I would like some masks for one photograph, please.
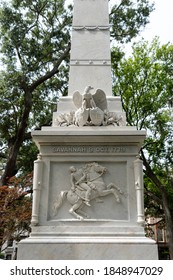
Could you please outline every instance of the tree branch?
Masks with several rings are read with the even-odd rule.
[[[114,13],[120,9],[120,8],[124,3],[123,2],[127,0],[122,0],[119,5],[115,8],[115,4],[113,7],[111,11],[110,16],[114,14]]]
[[[147,223],[147,226],[153,226],[158,224],[162,222],[163,221],[165,220],[163,218],[158,221],[154,223]]]
[[[69,43],[66,49],[62,55],[60,57],[57,62],[54,66],[52,70],[48,72],[43,76],[38,79],[31,84],[29,88],[32,93],[39,85],[43,83],[47,80],[54,76],[59,71],[59,67],[62,62],[68,55],[70,50],[71,44]]]
[[[152,192],[146,188],[146,185],[145,188],[147,195],[154,199],[154,201],[155,201],[160,205],[162,205],[162,200]]]

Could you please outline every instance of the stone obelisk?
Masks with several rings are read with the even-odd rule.
[[[157,248],[154,241],[145,237],[144,226],[144,208],[142,163],[138,156],[139,151],[146,135],[146,131],[140,131],[133,127],[126,126],[125,114],[122,109],[120,97],[113,97],[112,92],[109,25],[108,14],[108,0],[74,0],[74,13],[72,31],[69,88],[69,93],[67,97],[61,97],[58,103],[58,109],[53,115],[53,122],[51,127],[44,127],[40,130],[31,132],[39,151],[38,159],[34,163],[33,198],[32,221],[31,219],[32,231],[30,237],[19,243],[18,259],[44,259],[65,260],[69,259],[82,260],[136,260],[157,259]]]
[[[92,87],[96,89],[99,88],[103,89],[107,95],[112,96],[111,62],[110,47],[110,31],[109,24],[108,1],[102,0],[97,1],[95,0],[86,0],[82,1],[78,0],[74,0],[74,9],[72,29],[71,54],[70,65],[69,91],[68,95],[72,95],[78,85],[78,89],[81,93],[87,85],[92,85]]]

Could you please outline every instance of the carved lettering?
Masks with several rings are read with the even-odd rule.
[[[127,147],[121,146],[77,146],[73,145],[75,146],[59,146],[53,147],[53,153],[123,153],[127,152]]]

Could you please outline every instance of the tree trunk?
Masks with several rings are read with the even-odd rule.
[[[167,196],[165,190],[163,191],[162,189],[162,194],[163,208],[165,216],[166,230],[167,239],[168,243],[170,258],[172,261],[173,259],[173,224],[171,214],[169,208],[169,206]]]
[[[20,124],[17,134],[15,137],[15,139],[14,143],[11,147],[6,165],[5,170],[3,174],[1,179],[1,183],[2,185],[6,185],[10,177],[14,176],[15,171],[16,167],[17,156],[19,152],[19,150],[23,142],[24,137],[26,129],[28,125],[29,114],[30,114],[32,106],[32,94],[30,90],[28,88],[25,92],[24,97],[25,97],[24,102],[24,108]]]

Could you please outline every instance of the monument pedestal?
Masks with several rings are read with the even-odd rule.
[[[76,127],[46,127],[39,131],[34,131],[33,136],[34,140],[39,148],[40,154],[34,168],[34,187],[32,221],[32,232],[30,237],[24,240],[19,243],[18,259],[77,259],[81,260],[92,259],[113,259],[117,260],[126,259],[157,259],[157,247],[154,241],[145,237],[143,226],[144,222],[142,164],[137,156],[142,143],[145,137],[145,131],[138,131],[133,127],[91,127]],[[91,188],[92,188],[89,201],[90,206],[86,204],[85,197],[86,191],[82,192],[77,192],[79,201],[81,195],[82,204],[78,208],[77,201],[73,200],[73,192],[76,194],[76,190],[72,191],[72,167],[85,173],[87,182],[92,183]]]
[[[74,242],[65,242],[59,239],[39,239],[41,238],[25,241],[19,244],[19,255],[18,259],[25,260],[89,260],[157,260],[157,247],[154,243],[148,242],[144,240],[140,242],[132,242],[129,240],[123,240],[116,238],[111,241],[107,239],[100,243],[93,239],[91,244],[84,240],[81,243],[80,237]]]
[[[94,259],[99,260],[108,259],[117,260],[124,259],[128,260],[157,259],[157,247],[154,241],[145,237],[143,225],[144,221],[143,175],[142,168],[142,163],[138,157],[138,154],[145,137],[145,131],[139,131],[134,127],[126,127],[126,116],[122,109],[121,98],[112,96],[112,84],[108,0],[95,1],[91,0],[74,0],[74,10],[73,19],[68,96],[60,98],[58,106],[58,111],[53,114],[53,127],[46,127],[32,133],[34,139],[39,149],[40,153],[34,167],[32,226],[31,236],[19,243],[18,259],[74,259],[79,260]]]

